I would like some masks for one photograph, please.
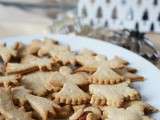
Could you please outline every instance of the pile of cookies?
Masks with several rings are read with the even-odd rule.
[[[1,62],[0,91],[0,120],[49,120],[58,119],[81,120],[152,120],[148,115],[156,111],[155,108],[141,100],[140,93],[132,87],[132,82],[145,80],[142,76],[136,74],[137,70],[134,68],[128,66],[129,63],[121,58],[116,56],[111,59],[107,59],[104,55],[97,54],[90,50],[84,49],[77,53],[70,50],[69,46],[62,45],[50,39],[46,39],[42,41],[38,40],[34,40],[28,45],[18,42],[14,45],[10,47],[3,44],[0,45],[0,54],[3,64]]]

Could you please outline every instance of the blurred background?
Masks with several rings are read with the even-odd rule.
[[[44,34],[52,33],[56,33],[78,35],[90,37],[113,43],[133,51],[151,61],[160,68],[160,5],[160,1],[158,0],[109,0],[0,0],[0,38],[2,39],[5,37],[21,35]]]
[[[50,32],[50,30],[53,24],[54,20],[55,20],[58,18],[62,20],[61,16],[62,17],[64,17],[71,12],[72,15],[72,12],[77,9],[76,8],[77,0],[0,0],[0,22],[1,20],[0,27],[0,36],[7,36],[22,35],[31,34],[42,33],[44,34]]]

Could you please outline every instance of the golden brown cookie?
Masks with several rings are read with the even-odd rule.
[[[12,88],[11,90],[13,97],[14,100],[18,100],[18,101],[20,105],[21,106],[25,105],[24,104],[27,100],[25,96],[31,93],[31,90],[26,89],[24,86],[20,86],[18,87]]]
[[[109,60],[109,64],[111,68],[119,68],[124,67],[124,66],[129,64],[129,62],[125,60],[118,56],[113,57],[115,58]]]
[[[6,67],[6,73],[9,74],[24,74],[33,72],[38,70],[39,69],[38,66],[36,66],[32,64],[27,64],[13,63],[8,63]]]
[[[62,62],[64,65],[69,64],[75,64],[76,60],[75,59],[75,54],[69,50],[65,50],[57,48],[50,50],[49,53],[52,58],[56,61],[58,62]]]
[[[144,77],[136,74],[134,70],[132,69],[131,71],[131,68],[130,68],[124,67],[126,68],[116,69],[115,70],[116,72],[121,75],[127,80],[131,80],[132,82],[137,81],[143,81],[144,79]]]
[[[11,58],[12,57],[16,57],[17,53],[17,51],[10,47],[7,47],[3,45],[0,45],[0,55],[2,59],[4,62],[5,63],[9,62]]]
[[[32,40],[32,41],[28,46],[26,50],[27,53],[30,54],[37,54],[37,53],[43,44],[43,42],[39,40]]]
[[[107,60],[104,56],[100,55],[93,56],[84,55],[80,56],[77,56],[77,61],[83,66],[79,68],[75,71],[82,72],[88,72],[92,73],[96,71],[99,67],[103,66],[107,66],[105,67],[113,69],[119,68],[123,68],[127,66],[126,65],[128,64],[128,62],[118,57],[112,58],[114,59]]]
[[[34,65],[36,66],[41,70],[45,69],[50,70],[52,69],[52,64],[53,66],[54,62],[52,59],[46,58],[39,58],[37,57],[36,59],[36,57],[32,60],[27,60],[29,61],[25,63],[28,64],[26,63]]]
[[[104,105],[114,106],[118,107],[123,106],[126,101],[135,100],[140,98],[139,94],[136,90],[129,87],[129,83],[128,82],[124,82],[119,84],[113,85],[93,85],[95,84],[89,85],[89,90],[92,95],[91,101],[90,102],[91,104]]]
[[[150,114],[158,111],[159,110],[155,108],[149,104],[143,101],[134,101],[130,102],[127,109],[134,109],[135,111],[139,111],[144,113],[145,114]]]
[[[19,59],[28,53],[26,53],[26,47],[28,46],[23,43],[19,41],[17,41],[13,46],[12,48],[17,51],[17,54],[16,59]]]
[[[20,62],[24,64],[25,63],[31,63],[31,62],[36,60],[39,59],[39,58],[33,55],[29,54],[26,55],[22,57]]]
[[[63,85],[63,84],[67,82],[75,84],[81,86],[87,85],[88,84],[88,80],[89,76],[87,73],[82,72],[76,73],[71,73],[73,72],[72,69],[66,66],[63,66],[62,68],[61,66],[59,72],[54,72],[54,77],[53,79],[49,81],[48,86],[53,87],[57,87],[55,86],[62,87]]]
[[[54,61],[50,59],[46,58],[36,58],[34,59],[30,58],[33,60],[31,60],[26,63],[27,62],[23,63],[8,63],[6,67],[6,72],[9,74],[19,73],[20,74],[24,74],[32,72],[39,70],[51,70],[52,68],[53,63],[54,65]]]
[[[143,110],[139,109],[135,109],[131,107],[129,108],[123,109],[125,108],[119,108],[108,106],[109,107],[105,107],[103,110],[103,114],[104,118],[107,118],[104,120],[154,120],[152,119],[148,116],[145,115]]]
[[[34,110],[41,116],[42,120],[48,120],[48,115],[49,113],[53,115],[54,117],[56,114],[55,108],[56,109],[61,109],[61,107],[53,101],[50,100],[46,98],[32,95],[26,95],[26,98]]]
[[[69,117],[69,120],[78,120],[76,119],[80,120],[78,119],[92,120],[100,120],[102,115],[101,111],[98,107],[92,106],[87,107],[83,106],[82,107],[78,107],[80,108],[73,113],[75,114],[71,114],[73,115]]]
[[[61,109],[57,109],[57,113],[56,118],[59,119],[66,119],[67,117],[67,120],[72,113],[73,112],[72,108],[72,105],[64,105],[60,107],[62,108]]]
[[[63,87],[59,92],[54,94],[53,96],[54,96],[56,102],[61,103],[76,105],[80,104],[87,103],[89,102],[90,96],[79,88],[77,85],[69,83],[65,83],[63,86]]]
[[[79,55],[85,55],[92,56],[96,56],[97,54],[93,51],[86,48],[84,48],[79,51]],[[106,59],[107,59],[107,58],[106,57]]]
[[[0,113],[8,120],[33,120],[31,117],[31,113],[29,113],[25,112],[23,108],[18,109],[13,103],[12,98],[11,91],[9,89],[7,90],[3,88],[0,88]]]
[[[51,91],[51,90],[55,91],[59,91],[62,87],[65,80],[65,78],[61,73],[56,71],[57,72],[54,72],[46,73],[46,79],[44,79],[45,81],[45,85],[46,89]],[[45,74],[44,72],[43,74]]]
[[[0,76],[0,84],[4,84],[2,85],[7,86],[10,84],[12,84],[17,85],[19,80],[21,79],[21,75],[15,74],[16,75],[12,75]]]
[[[90,76],[89,81],[90,83],[105,84],[114,84],[119,83],[125,80],[124,77],[118,74],[111,69],[105,66],[102,66],[98,67],[98,68],[95,73],[94,73]]]
[[[97,54],[99,55],[92,54],[92,53],[87,51],[85,54],[86,49],[85,51],[79,52],[81,53],[76,56],[76,58],[77,62],[83,66],[85,66],[87,68],[96,68],[100,65],[102,64],[100,63],[103,63],[107,61],[107,58],[105,56],[101,55]]]
[[[49,51],[55,48],[56,47],[60,46],[58,45],[53,41],[55,40],[49,39],[45,39],[43,42],[43,44],[38,51],[38,56],[43,56],[49,54]]]
[[[45,94],[47,91],[48,90],[52,89],[48,87],[48,81],[53,80],[54,80],[56,74],[53,72],[41,72],[40,71],[30,74],[26,75],[23,77],[21,82],[23,86],[24,86],[28,89],[29,89],[35,94],[40,96]],[[60,76],[59,78],[57,74],[57,79],[61,79]]]
[[[83,115],[84,111],[84,107],[79,109],[73,114],[71,114],[73,115],[69,117],[69,120],[77,120]]]

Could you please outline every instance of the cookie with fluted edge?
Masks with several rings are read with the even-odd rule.
[[[78,55],[76,57],[77,62],[82,65],[88,67],[93,67],[97,68],[99,65],[104,64],[105,64],[112,68],[119,68],[125,66],[123,65],[127,65],[129,64],[128,61],[125,60],[117,56],[115,56],[115,57],[111,59],[107,59],[107,57],[103,55],[99,54],[96,54],[92,51],[86,49],[82,49]]]
[[[80,86],[88,85],[89,82],[88,81],[89,75],[87,73],[81,72],[77,73],[73,73],[73,70],[69,67],[65,66],[61,66],[63,67],[60,67],[59,72],[54,72],[54,78],[48,82],[48,88],[49,86],[52,87],[62,87],[64,83],[69,82],[77,85]]]
[[[134,101],[136,102],[132,102],[132,103],[129,107],[125,108],[119,108],[111,106],[105,107],[103,109],[103,115],[104,119],[109,120],[153,120],[153,119],[146,115],[145,111],[148,110],[146,111],[150,110],[150,112],[154,112],[155,109],[152,107],[151,109],[151,106],[141,101]]]
[[[129,86],[130,82],[126,81],[128,82],[125,82],[113,85],[101,85],[93,84],[89,85],[89,91],[92,95],[90,103],[93,104],[100,105],[104,105],[120,107],[124,105],[125,103],[126,102],[139,99],[140,97],[139,92],[134,89],[130,87]]]
[[[105,84],[114,84],[119,83],[125,81],[124,77],[120,75],[114,71],[110,68],[106,66],[102,66],[98,67],[98,68],[95,73],[94,73],[89,77],[89,81],[90,83]]]
[[[128,62],[127,61],[122,59],[123,58],[117,57],[117,56],[112,59],[109,59],[109,60],[104,57],[106,56],[100,55],[99,54],[95,56],[96,55],[92,56],[94,55],[83,54],[85,55],[77,55],[77,60],[82,66],[77,69],[76,71],[81,72],[79,71],[83,72],[82,71],[86,72],[90,72],[92,73],[96,71],[99,67],[104,66],[105,66],[112,69],[119,68],[123,68],[127,66],[128,64]]]
[[[53,98],[54,97],[56,102],[60,103],[69,104],[76,105],[86,103],[88,103],[90,99],[90,96],[82,90],[76,85],[71,83],[66,83],[62,86],[64,87],[57,93],[53,94]]]

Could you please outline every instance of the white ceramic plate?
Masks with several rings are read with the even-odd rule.
[[[151,63],[139,56],[134,53],[129,51],[125,49],[109,43],[104,42],[97,40],[84,37],[79,37],[72,35],[49,35],[45,36],[41,35],[36,35],[32,36],[27,36],[15,37],[7,38],[1,41],[8,43],[6,44],[11,45],[17,41],[21,41],[25,43],[29,43],[34,39],[42,39],[45,37],[54,38],[60,42],[60,43],[65,44],[71,46],[72,50],[79,50],[83,48],[87,48],[101,54],[105,55],[109,58],[113,57],[113,56],[117,55],[129,61],[130,62],[130,66],[132,66],[138,69],[139,70],[138,74],[142,75],[145,77],[145,81],[143,82],[139,82],[135,83],[135,87],[141,92],[142,96],[143,99],[153,105],[159,109],[160,109],[160,70],[159,70]],[[160,114],[158,113],[153,116],[156,120],[160,120]]]

